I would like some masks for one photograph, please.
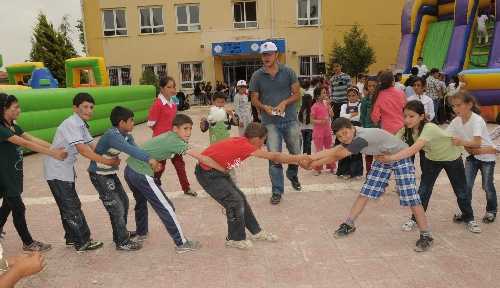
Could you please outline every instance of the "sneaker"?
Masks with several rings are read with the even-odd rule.
[[[185,191],[184,190],[184,194],[192,197],[196,197],[198,196],[197,192],[190,189],[189,189]]]
[[[410,219],[401,226],[402,231],[404,231],[409,232],[414,230],[417,226],[417,224],[414,220],[410,218]]]
[[[335,230],[334,237],[337,238],[341,238],[346,236],[354,232],[355,232],[356,228],[355,226],[352,226],[346,223],[342,223],[336,231]]]
[[[476,221],[472,220],[473,221],[469,221],[466,225],[466,229],[471,232],[474,233],[481,233],[481,229],[479,225]]]
[[[185,240],[187,241],[183,244],[179,246],[175,247],[175,249],[176,253],[180,254],[188,252],[197,250],[201,248],[201,245],[199,241],[193,240]]]
[[[288,177],[287,175],[287,177],[291,182],[293,189],[297,190],[295,191],[300,191],[301,189],[301,185],[297,176],[292,177]]]
[[[44,252],[49,250],[53,247],[49,244],[37,241],[33,241],[30,245],[23,245],[23,250],[29,252]]]
[[[321,171],[315,170],[313,173],[314,176],[319,176],[321,173]]]
[[[144,242],[148,237],[148,235],[147,234],[143,235],[138,235],[136,231],[129,231],[129,239],[135,242]]]
[[[225,244],[226,247],[231,248],[235,248],[243,250],[247,250],[252,248],[253,246],[252,242],[249,240],[242,240],[238,241],[232,240],[227,240]]]
[[[454,214],[453,218],[453,222],[458,223],[462,223],[464,221],[463,218],[462,214],[458,213]]]
[[[494,213],[488,212],[487,211],[482,219],[483,223],[488,224],[492,223],[494,222],[496,218],[496,214]]]
[[[103,247],[103,242],[99,241],[89,240],[89,241],[80,247],[76,249],[78,253],[82,253],[86,251],[89,251],[98,249],[102,247]]]
[[[136,251],[141,249],[142,248],[142,244],[131,240],[128,240],[123,243],[119,245],[116,245],[116,250],[127,251]]]
[[[251,235],[249,238],[254,241],[263,241],[276,242],[278,239],[279,238],[275,235],[269,232],[262,230],[260,232],[254,235]]]
[[[428,250],[432,246],[433,242],[433,238],[429,235],[422,235],[421,233],[419,240],[417,240],[415,249],[413,249],[417,252],[424,252]]]
[[[270,201],[272,205],[276,205],[280,203],[281,199],[281,195],[279,194],[272,194],[271,199],[270,197]]]

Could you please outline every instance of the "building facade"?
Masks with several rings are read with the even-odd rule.
[[[357,22],[368,35],[370,45],[376,50],[377,62],[369,68],[373,71],[390,67],[395,61],[400,34],[400,16],[404,0],[375,1],[371,0],[348,1],[344,0],[127,0],[81,0],[88,56],[101,56],[105,58],[112,85],[138,84],[144,69],[151,69],[159,76],[168,74],[176,79],[178,86],[185,90],[193,89],[197,82],[207,82],[224,81],[229,84],[241,79],[249,80],[253,72],[261,66],[258,48],[259,43],[271,39],[277,43],[280,51],[280,61],[292,67],[300,77],[309,78],[320,74],[315,63],[327,61],[334,41],[342,41],[342,34]]]

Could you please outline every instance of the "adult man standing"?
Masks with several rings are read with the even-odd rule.
[[[300,154],[301,150],[301,137],[299,125],[294,103],[299,99],[300,86],[295,72],[284,65],[278,63],[278,50],[276,45],[272,42],[266,42],[261,45],[260,50],[263,67],[254,72],[250,80],[249,89],[252,103],[261,113],[261,118],[262,124],[268,129],[267,144],[268,150],[274,152],[281,152],[282,148],[282,142],[284,141],[290,154]],[[269,173],[272,184],[272,192],[271,203],[275,205],[280,203],[282,195],[284,192],[284,181],[282,164],[269,162]],[[287,178],[291,181],[292,187],[298,191],[302,189],[298,178],[298,165],[288,165],[286,173]]]
[[[352,83],[351,78],[348,74],[342,72],[342,65],[334,60],[332,64],[332,68],[334,73],[330,80],[331,86],[331,93],[332,107],[334,115],[333,118],[335,119],[340,117],[341,106],[347,103],[347,88],[351,86]]]

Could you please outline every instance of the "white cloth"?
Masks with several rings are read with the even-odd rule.
[[[424,106],[425,112],[426,117],[428,121],[432,121],[435,117],[434,104],[433,100],[428,96],[424,94],[420,95],[415,94],[407,98],[407,101],[417,100],[421,102]]]
[[[419,71],[418,73],[418,77],[422,77],[426,75],[428,72],[429,71],[426,65],[424,64],[420,65],[416,65],[416,67],[417,67]]]
[[[346,118],[352,120],[350,121],[355,121],[359,122],[360,120],[360,116],[359,111],[360,113],[360,107],[361,103],[358,101],[359,102],[351,103],[350,102],[342,105],[341,108],[340,117]],[[352,117],[351,114],[353,112],[358,112],[358,114],[357,115]]]
[[[477,21],[478,25],[478,30],[482,32],[486,32],[486,23],[488,19],[488,16],[484,14],[480,16]]]

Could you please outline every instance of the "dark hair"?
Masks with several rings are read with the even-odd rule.
[[[418,67],[412,67],[410,71],[411,74],[417,76],[419,72],[419,71]]]
[[[365,88],[367,92],[368,90],[368,82],[376,82],[377,84],[374,95],[369,95],[375,97],[378,93],[378,78],[375,76],[368,76],[365,83],[364,88],[364,90]]]
[[[311,83],[309,79],[304,79],[300,81],[300,84],[303,89],[308,89],[311,85]]]
[[[417,78],[413,79],[412,86],[417,82],[421,82],[422,85],[425,89],[426,84],[426,80],[421,77],[415,77]]]
[[[304,122],[304,113],[305,115],[305,125],[310,124],[310,120],[311,108],[313,104],[313,97],[309,94],[305,94],[302,98],[302,103],[298,116],[298,118],[300,122]]]
[[[175,79],[173,77],[169,76],[164,76],[166,77],[161,77],[159,80],[159,85],[162,89],[163,88],[169,83],[167,82],[173,82],[175,85]]]
[[[177,113],[173,120],[173,126],[178,127],[183,126],[181,125],[189,124],[193,125],[193,121],[192,120],[188,115],[180,113]]]
[[[214,93],[212,97],[212,101],[215,101],[217,99],[222,99],[226,100],[226,95],[223,93],[219,91],[218,91]]]
[[[421,116],[423,115],[424,117],[423,121],[420,122],[418,128],[418,135],[420,135],[424,127],[427,122],[427,120],[425,116],[425,108],[421,101],[417,100],[414,100],[407,102],[406,106],[405,104],[404,110],[409,110],[414,112]],[[410,146],[414,144],[415,142],[412,129],[405,126],[404,131],[403,138],[402,140]]]
[[[76,94],[74,98],[73,99],[73,105],[77,107],[81,105],[84,102],[88,102],[94,104],[95,104],[94,98],[89,94],[85,92],[81,92],[77,94]]]
[[[458,89],[460,84],[459,76],[458,75],[454,75],[451,79],[451,83],[452,81],[455,85],[455,89]]]
[[[256,122],[253,122],[248,124],[245,130],[244,135],[247,139],[255,138],[259,138],[261,139],[267,136],[268,131],[266,127],[261,124]]]
[[[417,60],[423,60],[423,57],[418,57]]]
[[[343,117],[338,117],[340,118],[335,119],[332,124],[333,132],[336,133],[345,128],[352,128],[353,126],[351,120]]]
[[[9,109],[12,105],[13,104],[18,102],[18,100],[15,96],[11,95],[8,95],[4,93],[0,93],[0,125],[6,126],[4,125],[8,124],[5,118],[4,114],[6,109]]]
[[[480,115],[480,108],[475,98],[469,92],[462,90],[460,90],[460,91],[455,94],[454,94],[451,96],[449,96],[450,100],[450,101],[456,99],[468,104],[472,104],[472,106],[471,111],[475,113]]]
[[[378,87],[377,92],[372,99],[372,105],[376,105],[375,104],[381,91],[389,88],[393,86],[394,77],[393,76],[392,72],[388,70],[383,71],[379,72],[378,79],[379,84]]]
[[[314,89],[313,102],[314,103],[319,100],[319,98],[321,95],[321,93],[323,89],[327,89],[327,88],[323,86],[319,86]]]
[[[121,106],[117,106],[112,109],[112,110],[110,114],[110,120],[112,124],[114,127],[118,127],[120,121],[125,121],[125,122],[134,117],[134,112],[129,109]]]
[[[439,73],[440,71],[440,70],[436,68],[432,68],[430,71],[430,75],[432,75],[436,73]]]
[[[394,81],[396,82],[400,82],[402,78],[402,73],[398,73],[400,72],[394,74]]]
[[[348,95],[349,93],[349,92],[353,91],[359,96],[360,96],[360,92],[358,87],[353,85],[349,87],[348,87],[346,91]]]

